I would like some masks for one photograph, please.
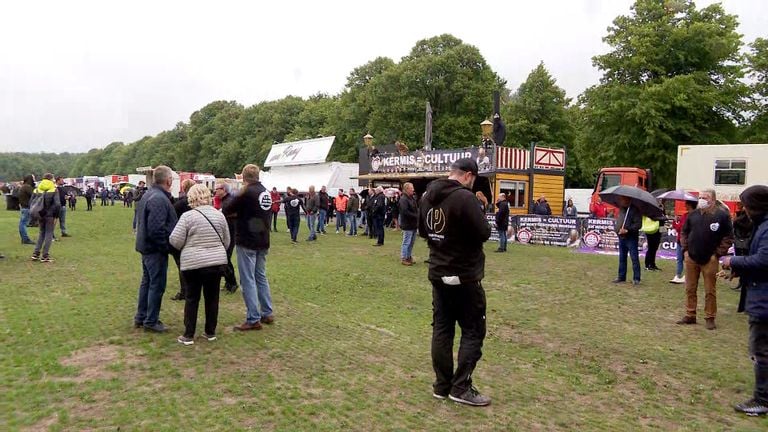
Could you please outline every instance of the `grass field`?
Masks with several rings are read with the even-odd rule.
[[[768,419],[745,418],[733,412],[731,405],[751,396],[752,367],[746,353],[747,318],[735,312],[738,294],[720,283],[718,329],[711,333],[702,325],[682,327],[673,324],[683,313],[683,288],[668,284],[673,262],[662,262],[663,274],[644,274],[641,287],[608,283],[615,276],[616,258],[578,254],[560,248],[513,245],[507,255],[487,253],[485,286],[488,306],[488,330],[483,357],[474,376],[478,388],[494,399],[488,408],[471,408],[431,398],[432,369],[429,355],[431,292],[426,279],[426,244],[417,241],[415,267],[402,267],[398,260],[400,233],[388,231],[385,248],[372,248],[369,239],[330,234],[313,243],[290,244],[282,219],[267,260],[277,322],[259,332],[233,333],[232,326],[244,320],[242,295],[221,295],[218,340],[185,347],[175,342],[182,329],[183,303],[169,300],[177,288],[176,270],[172,268],[160,318],[173,329],[166,335],[149,334],[131,327],[141,267],[138,253],[134,252],[130,210],[115,206],[67,214],[72,237],[53,244],[51,253],[57,262],[48,265],[26,260],[33,249],[19,244],[16,212],[0,211],[0,249],[6,256],[0,267],[0,430],[113,430],[130,431],[223,430],[294,431],[381,430],[616,431],[639,430],[693,430],[768,431]]]

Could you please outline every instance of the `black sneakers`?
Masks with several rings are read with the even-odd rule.
[[[449,396],[450,399],[456,402],[472,406],[486,406],[490,404],[492,399],[479,393],[479,392],[473,385],[469,389],[459,396],[455,396],[451,394]]]
[[[734,406],[735,411],[744,413],[749,416],[759,416],[768,414],[768,403],[764,402],[760,402],[753,398],[749,400]]]

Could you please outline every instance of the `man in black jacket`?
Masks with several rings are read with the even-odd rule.
[[[59,200],[61,207],[59,212],[58,219],[62,237],[70,237],[66,227],[67,197],[67,193],[64,187],[64,182],[62,176],[58,176],[55,178],[55,182],[59,196]]]
[[[700,276],[704,279],[705,293],[705,304],[704,308],[706,328],[713,331],[716,327],[715,320],[717,308],[716,297],[716,289],[717,273],[719,269],[719,258],[726,255],[733,242],[733,229],[729,213],[718,206],[715,191],[710,189],[700,192],[697,209],[689,214],[682,229],[680,240],[684,253],[686,297],[686,315],[676,323],[684,325],[696,323],[698,281]]]
[[[328,195],[326,186],[322,186],[320,192],[318,193],[319,201],[317,227],[315,231],[322,234],[326,234],[327,216],[329,205],[330,200]]]
[[[482,354],[481,350],[486,332],[486,305],[485,294],[481,282],[484,276],[484,261],[483,244],[489,238],[491,230],[480,207],[474,204],[477,200],[471,190],[478,173],[477,163],[471,159],[460,159],[452,165],[449,177],[431,182],[420,203],[418,228],[420,236],[426,238],[430,251],[430,262],[428,276],[433,288],[433,329],[431,349],[433,366],[436,376],[433,386],[433,396],[438,399],[449,398],[457,402],[474,406],[484,406],[490,404],[490,398],[479,393],[472,384],[471,375]],[[462,333],[458,354],[458,364],[455,372],[453,368],[453,341],[457,321]]]
[[[24,177],[22,186],[20,188],[18,196],[20,209],[20,219],[18,228],[22,244],[34,245],[37,242],[32,241],[28,234],[27,227],[30,220],[29,203],[35,188],[35,180],[33,175],[28,175]]]
[[[509,218],[509,205],[506,198],[506,194],[500,193],[497,199],[497,211],[495,217],[495,222],[499,237],[499,248],[494,252],[506,252],[507,248],[507,234]]]
[[[637,207],[631,205],[631,200],[626,197],[621,197],[619,203],[619,215],[616,221],[616,231],[619,241],[619,265],[617,278],[613,280],[613,283],[622,283],[626,281],[627,273],[627,255],[629,255],[632,262],[633,278],[632,285],[639,285],[641,280],[641,273],[638,249],[639,241],[639,231],[642,226],[642,216]]]
[[[384,242],[384,221],[386,213],[386,199],[383,191],[383,187],[379,186],[375,189],[375,194],[371,203],[371,217],[373,221],[374,238],[378,241],[373,246],[383,246]]]
[[[225,216],[236,216],[235,233],[235,242],[237,246],[237,259],[242,292],[247,311],[246,320],[240,325],[233,327],[237,331],[261,330],[263,324],[272,324],[274,320],[270,289],[266,274],[266,258],[270,245],[270,229],[272,200],[271,195],[259,181],[259,167],[250,163],[242,169],[242,176],[245,184],[240,194],[222,208]]]
[[[172,182],[172,172],[169,167],[160,165],[153,170],[153,186],[144,196],[137,206],[137,228],[135,249],[141,254],[143,274],[139,289],[139,295],[136,314],[134,318],[134,326],[138,328],[143,326],[145,330],[155,332],[165,332],[167,329],[159,319],[162,297],[166,288],[168,261],[168,254],[170,250],[169,237],[177,221],[176,213],[172,204],[172,198],[170,193]]]
[[[401,249],[401,264],[408,266],[413,266],[412,252],[415,241],[416,231],[418,227],[418,209],[416,200],[414,187],[412,183],[408,182],[403,185],[403,195],[401,196],[398,204],[399,208],[399,223],[403,233],[403,239]]]

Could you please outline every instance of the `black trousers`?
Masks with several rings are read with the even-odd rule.
[[[646,237],[648,245],[648,249],[645,256],[645,267],[652,269],[656,268],[656,255],[659,248],[661,237],[661,232],[657,232],[653,234],[646,234]]]
[[[751,317],[749,319],[749,352],[754,365],[755,385],[754,398],[764,403],[768,403],[768,321],[761,321]]]
[[[175,262],[178,271],[179,279],[179,292],[182,298],[186,298],[187,289],[188,283],[187,285],[186,279],[184,275],[180,268],[180,256],[181,252],[171,248],[171,254]]]
[[[228,262],[224,271],[225,285],[229,287],[233,287],[237,285],[237,282],[234,269],[231,258],[234,250],[235,244],[234,237],[234,233],[230,232],[230,244],[226,251],[227,253]]]
[[[277,232],[277,219],[278,213],[272,212],[272,222],[274,231]]]
[[[458,285],[446,285],[440,281],[431,281],[433,288],[433,329],[431,351],[433,366],[436,376],[433,388],[435,394],[461,396],[472,384],[471,375],[482,355],[481,351],[486,333],[486,298],[481,282],[471,282]],[[462,330],[458,352],[458,362],[455,372],[453,366],[453,346],[456,322]]]
[[[193,338],[195,334],[201,291],[204,297],[205,323],[205,333],[209,335],[215,335],[217,324],[219,304],[219,288],[222,275],[222,266],[215,266],[198,269],[184,271],[184,277],[188,282],[184,312],[184,320],[185,328],[184,337]]]

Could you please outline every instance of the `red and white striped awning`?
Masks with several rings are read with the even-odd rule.
[[[499,170],[503,169],[516,170],[527,170],[530,165],[529,151],[525,149],[505,147],[496,147],[496,169]]]

